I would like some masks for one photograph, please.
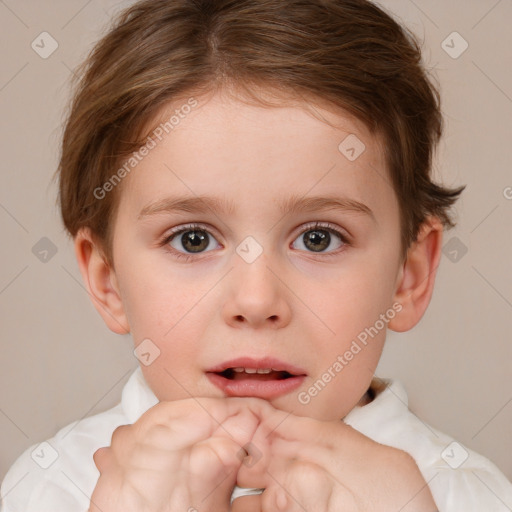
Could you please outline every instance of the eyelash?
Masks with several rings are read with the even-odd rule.
[[[200,231],[204,231],[211,234],[209,228],[200,224],[190,224],[179,228],[166,235],[159,245],[165,247],[167,251],[171,252],[173,256],[184,261],[189,261],[195,258],[196,256],[205,253],[190,254],[180,252],[169,246],[169,243],[176,237],[184,232],[197,230]],[[336,256],[347,246],[351,245],[348,236],[336,229],[332,224],[319,222],[314,222],[305,225],[299,234],[302,234],[308,231],[313,231],[317,229],[322,229],[338,236],[344,246],[333,251],[322,253],[316,253],[325,258]],[[311,254],[315,254],[313,251]]]

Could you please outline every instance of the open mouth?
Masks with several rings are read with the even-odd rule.
[[[270,357],[257,360],[249,357],[244,357],[229,361],[208,370],[206,374],[210,381],[227,396],[238,397],[257,397],[265,399],[272,399],[296,390],[305,381],[306,373],[302,369]]]
[[[293,375],[286,371],[278,371],[270,368],[268,369],[245,368],[238,367],[234,368],[229,368],[221,372],[215,372],[226,379],[239,381],[241,380],[256,379],[261,381],[278,380],[284,380],[293,377]]]

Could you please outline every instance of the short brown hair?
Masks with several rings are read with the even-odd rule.
[[[383,137],[387,167],[401,209],[402,255],[416,237],[421,224],[430,215],[437,216],[446,227],[454,226],[448,211],[464,188],[449,189],[434,183],[431,177],[433,153],[443,131],[439,93],[422,65],[420,45],[415,36],[383,10],[367,0],[142,0],[121,13],[109,31],[96,45],[77,71],[74,97],[64,131],[58,173],[60,207],[66,229],[74,237],[80,227],[89,226],[111,264],[112,226],[119,198],[119,186],[99,201],[93,191],[105,184],[126,156],[146,142],[149,125],[163,107],[178,98],[215,92],[221,88],[242,90],[258,101],[256,91],[262,87],[289,97],[315,99],[347,112],[364,122],[370,131]]]

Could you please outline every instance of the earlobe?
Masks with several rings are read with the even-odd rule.
[[[416,240],[408,250],[406,258],[398,278],[394,301],[400,303],[402,308],[399,314],[389,321],[388,328],[398,332],[404,332],[414,327],[421,319],[427,308],[432,296],[437,269],[441,255],[443,226],[437,217],[429,217],[421,226]]]
[[[75,237],[74,244],[76,257],[85,286],[95,307],[109,328],[117,334],[125,334],[130,332],[129,325],[124,310],[115,273],[106,260],[101,249],[94,240],[89,228],[81,228]]]

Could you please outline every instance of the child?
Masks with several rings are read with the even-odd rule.
[[[59,171],[61,208],[65,226],[73,237],[79,267],[93,303],[109,328],[119,334],[131,333],[140,365],[125,386],[119,406],[70,425],[37,449],[47,468],[33,463],[31,446],[16,462],[2,483],[3,512],[278,511],[512,511],[512,486],[491,462],[424,424],[407,409],[407,396],[398,382],[373,378],[388,330],[407,331],[418,323],[430,302],[440,255],[443,227],[453,226],[448,210],[463,189],[447,189],[430,181],[432,155],[442,129],[438,94],[420,65],[420,50],[413,37],[377,6],[365,0],[144,0],[130,7],[87,59],[65,130]]]

